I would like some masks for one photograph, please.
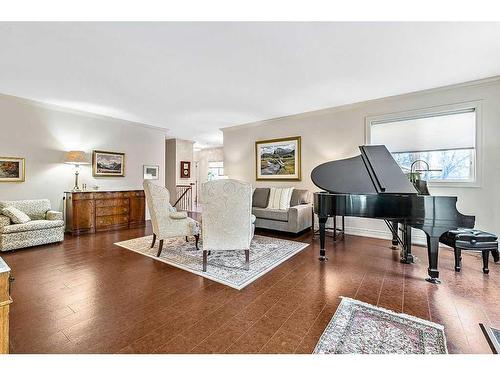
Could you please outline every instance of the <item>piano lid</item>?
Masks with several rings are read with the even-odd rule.
[[[362,155],[346,159],[328,162],[320,165],[314,168],[311,174],[311,179],[316,186],[331,193],[344,194],[417,194],[416,189],[406,177],[399,166],[385,146],[359,146]]]

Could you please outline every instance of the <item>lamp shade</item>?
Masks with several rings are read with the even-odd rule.
[[[64,162],[64,163],[77,165],[86,164],[91,164],[86,160],[86,155],[84,151],[68,151],[66,155]]]

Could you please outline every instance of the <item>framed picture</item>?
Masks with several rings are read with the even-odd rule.
[[[16,157],[0,157],[0,182],[25,182],[25,159]]]
[[[301,136],[292,137],[259,141],[255,142],[256,164],[256,180],[301,180]]]
[[[158,180],[159,178],[159,166],[157,165],[143,165],[143,176],[144,180]]]
[[[180,177],[183,178],[190,178],[190,168],[191,162],[187,161],[181,161],[180,164]]]
[[[93,176],[96,177],[125,177],[125,154],[123,153],[103,151],[94,150],[92,156]]]

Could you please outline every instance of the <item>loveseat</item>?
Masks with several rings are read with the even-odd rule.
[[[64,237],[64,228],[63,213],[51,210],[50,200],[46,199],[36,200],[0,201],[0,251],[6,251],[50,243],[63,241]],[[28,216],[27,221],[22,223],[14,223],[11,218],[1,213],[9,207],[16,209]]]
[[[297,189],[293,189],[290,200],[289,208],[285,209],[276,209],[268,208],[269,199],[271,188],[255,188],[253,195],[252,206],[252,212],[256,218],[255,224],[256,228],[261,228],[286,232],[293,233],[298,233],[304,230],[311,228],[312,224],[312,194],[307,190]]]

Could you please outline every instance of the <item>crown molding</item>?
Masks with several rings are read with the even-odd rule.
[[[373,99],[326,108],[277,117],[243,124],[220,128],[222,132],[254,127],[268,123],[270,123],[289,118],[298,119],[306,117],[323,115],[326,114],[340,112],[359,108],[368,105],[396,99],[402,99],[451,90],[459,88],[481,86],[487,86],[497,84],[500,82],[500,75],[492,77],[443,86],[400,94]]]
[[[61,112],[72,114],[85,117],[109,120],[111,121],[125,123],[135,126],[159,131],[165,134],[165,137],[170,130],[170,129],[162,127],[139,122],[129,120],[80,110],[40,101],[8,94],[0,93],[0,98],[17,102],[23,104],[56,111]]]

